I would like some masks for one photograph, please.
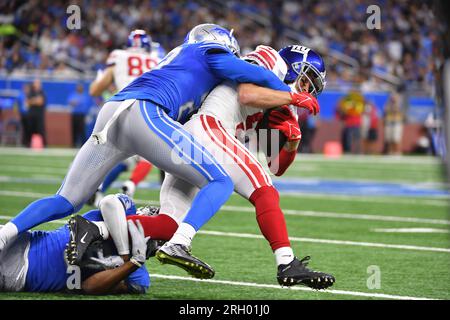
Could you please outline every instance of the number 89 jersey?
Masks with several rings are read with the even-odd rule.
[[[159,63],[160,59],[155,51],[150,53],[133,50],[125,50],[117,49],[111,52],[107,60],[107,67],[113,66],[114,83],[118,91],[121,90],[138,77],[144,73],[151,70]]]

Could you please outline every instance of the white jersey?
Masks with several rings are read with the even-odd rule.
[[[237,89],[238,83],[230,81],[226,81],[218,86],[207,96],[199,110],[198,115],[202,114],[212,116],[221,122],[222,126],[232,135],[236,137],[243,142],[245,132],[255,128],[257,124],[263,115],[263,109],[241,106],[239,102]],[[279,79],[283,80],[287,72],[287,67],[285,62],[275,49],[265,46],[258,46],[256,52],[259,50],[265,50],[271,54],[274,59],[272,64],[265,63],[257,63],[262,66],[271,67],[270,70],[277,75]],[[255,52],[250,55],[255,55]],[[259,62],[259,60],[254,61]]]
[[[239,103],[237,88],[237,83],[229,81],[226,81],[214,89],[207,97],[203,103],[196,116],[205,115],[211,116],[219,120],[223,127],[233,136],[241,138],[240,130],[247,131],[255,128],[257,123],[262,117],[263,113],[263,109],[241,106]]]
[[[118,91],[121,90],[134,80],[145,72],[149,71],[155,67],[159,63],[160,59],[157,52],[153,51],[150,53],[129,49],[125,50],[117,49],[111,52],[107,60],[107,66],[113,66],[114,83]]]

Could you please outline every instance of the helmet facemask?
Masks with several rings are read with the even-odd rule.
[[[294,82],[294,88],[299,92],[305,91],[303,89],[305,83],[309,84],[308,93],[316,97],[322,92],[326,84],[325,77],[326,72],[320,72],[311,64],[307,62],[298,62],[300,63],[293,64],[293,68],[298,75]]]

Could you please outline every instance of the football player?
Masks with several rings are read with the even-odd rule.
[[[334,277],[325,273],[312,271],[306,267],[308,258],[299,260],[295,257],[289,241],[284,217],[279,204],[279,195],[273,185],[270,177],[256,158],[244,145],[247,136],[259,139],[253,132],[264,120],[263,110],[241,104],[257,105],[268,101],[269,96],[264,96],[264,90],[255,95],[253,85],[225,82],[214,89],[205,100],[198,113],[191,118],[184,126],[185,130],[197,138],[221,165],[233,180],[235,191],[248,200],[255,206],[257,221],[263,234],[269,242],[275,255],[278,270],[277,279],[280,284],[285,285],[303,284],[318,289],[329,287],[334,283]],[[305,91],[314,95],[319,95],[325,84],[325,68],[322,58],[311,49],[300,46],[289,46],[278,52],[269,46],[258,46],[256,50],[246,55],[244,59],[268,69],[299,91]],[[146,234],[155,239],[170,239],[189,208],[199,188],[168,173],[165,179],[160,192],[161,216],[140,218]],[[280,131],[284,137],[281,149],[268,156],[268,166],[275,175],[282,175],[294,159],[302,135],[295,115],[287,105],[267,112],[267,128]],[[194,264],[197,268],[197,272],[192,272],[192,266],[187,267],[182,256],[169,255],[165,246],[158,251],[157,256],[160,261],[182,267],[196,277],[203,278],[210,278],[214,276],[214,270],[205,263]],[[121,234],[112,230],[118,228],[117,224],[110,224],[111,235]],[[188,247],[190,243],[186,241],[184,245]],[[270,137],[260,137],[261,140]],[[122,240],[127,237],[121,235]],[[235,136],[240,136],[240,141]]]
[[[0,292],[65,292],[85,294],[145,293],[150,285],[150,278],[144,264],[147,257],[146,252],[151,256],[152,246],[156,243],[145,238],[142,227],[139,222],[135,224],[130,220],[127,225],[132,244],[131,257],[125,261],[119,256],[112,240],[107,240],[109,236],[108,231],[104,224],[99,210],[92,210],[84,215],[71,218],[69,224],[52,231],[29,231],[22,233],[14,240],[9,243],[0,254]],[[100,232],[102,240],[91,244],[79,264],[79,273],[74,269],[69,268],[68,256],[64,251],[68,249],[69,239],[75,232],[73,225],[88,230],[93,230]],[[137,213],[133,206],[128,205],[126,215]],[[118,200],[130,203],[125,195],[115,196]],[[87,232],[81,240],[85,240]],[[77,283],[81,284],[78,288]]]
[[[210,91],[223,81],[229,80],[241,83],[252,83],[272,89],[271,99],[258,107],[267,108],[289,104],[318,111],[317,100],[308,94],[295,92],[270,71],[239,59],[239,46],[231,31],[214,24],[203,24],[195,27],[190,31],[185,42],[171,51],[155,68],[139,77],[105,103],[98,116],[94,129],[94,133],[78,152],[58,192],[53,196],[34,201],[17,216],[0,230],[0,251],[10,241],[20,234],[41,223],[64,217],[78,211],[97,188],[104,176],[118,163],[135,154],[140,155],[166,172],[191,183],[200,189],[185,217],[167,246],[168,255],[183,256],[187,263],[194,265],[195,259],[183,244],[195,234],[220,208],[230,196],[233,191],[232,180],[222,167],[198,141],[181,126],[189,117],[200,108],[201,103]],[[208,161],[197,161],[191,152],[199,153]],[[120,251],[129,249],[125,248],[116,248]],[[198,270],[194,266],[193,273]]]
[[[155,67],[161,60],[165,53],[159,43],[152,42],[151,37],[143,30],[136,29],[132,31],[128,37],[126,50],[118,49],[112,51],[109,56],[106,63],[107,67],[103,72],[99,72],[96,79],[90,85],[89,91],[92,96],[99,96],[113,83],[118,91],[120,91],[139,76]],[[152,168],[151,163],[141,157],[135,156],[119,164],[110,171],[95,194],[89,199],[88,204],[97,206],[103,195],[121,173],[128,170],[131,166],[135,167],[129,179],[125,181],[121,188],[124,193],[132,197],[138,184],[143,181]]]

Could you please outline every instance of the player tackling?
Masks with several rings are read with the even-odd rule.
[[[41,223],[64,217],[79,211],[88,198],[93,194],[107,172],[124,159],[136,154],[141,156],[165,171],[193,184],[201,190],[196,195],[188,212],[168,245],[174,255],[182,252],[187,261],[195,260],[180,239],[189,237],[203,226],[220,208],[228,199],[233,191],[233,182],[224,169],[196,139],[181,126],[199,109],[203,100],[211,90],[223,81],[229,80],[241,83],[252,83],[275,90],[279,99],[277,106],[290,104],[305,108],[319,108],[306,93],[292,92],[290,88],[271,72],[261,67],[249,64],[235,56],[239,53],[238,43],[230,31],[217,25],[206,24],[195,27],[189,34],[186,42],[172,50],[155,68],[139,77],[105,103],[98,116],[93,135],[78,152],[60,188],[54,196],[40,199],[32,203],[0,230],[0,252],[12,240],[20,234]],[[198,162],[194,160],[188,150],[196,150],[205,156],[209,161]],[[266,106],[259,107],[269,108],[275,105]]]

